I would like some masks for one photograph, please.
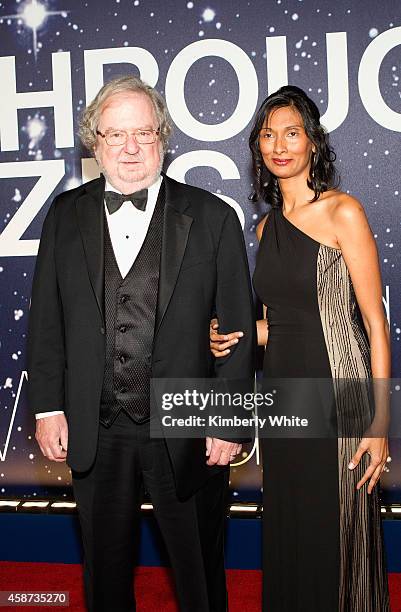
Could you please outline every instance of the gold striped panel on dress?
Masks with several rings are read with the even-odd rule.
[[[348,470],[348,464],[357,449],[360,439],[355,437],[355,432],[364,430],[365,423],[369,422],[371,407],[369,402],[368,383],[371,376],[369,345],[361,321],[352,282],[341,251],[320,244],[317,261],[317,292],[320,315],[333,381],[339,437],[338,442],[340,542],[339,612],[388,612],[390,609],[383,543],[378,486],[371,495],[367,495],[367,485],[357,492],[356,485],[369,463],[369,457],[366,453],[355,471]]]

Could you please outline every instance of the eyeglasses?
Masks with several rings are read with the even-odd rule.
[[[95,133],[105,139],[106,143],[110,146],[120,146],[126,144],[129,134],[133,134],[135,139],[138,144],[151,144],[155,142],[161,130],[147,129],[139,129],[131,132],[128,132],[124,130],[115,130],[107,132],[104,134],[99,131]]]

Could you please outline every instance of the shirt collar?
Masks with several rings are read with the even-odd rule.
[[[158,176],[153,184],[148,187],[148,198],[158,194],[162,180],[162,179],[161,175],[158,175]],[[106,179],[105,180],[105,191],[111,191],[122,194],[121,193],[121,191],[117,189]]]

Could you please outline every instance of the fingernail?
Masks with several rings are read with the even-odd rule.
[[[348,468],[351,469],[351,470],[355,468],[355,464],[351,461],[348,465]]]
[[[244,333],[243,332],[239,332],[239,336],[242,337],[244,336]]]
[[[237,342],[239,341],[237,337],[235,340],[234,338],[234,343],[239,343]]]

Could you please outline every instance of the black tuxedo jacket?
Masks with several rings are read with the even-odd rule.
[[[64,409],[69,429],[67,463],[75,471],[85,471],[90,468],[96,453],[99,422],[99,408],[105,364],[105,326],[103,308],[104,276],[103,215],[104,181],[103,177],[56,196],[44,222],[33,282],[28,343],[29,403],[34,413]],[[152,357],[152,376],[156,378],[199,378],[212,376],[243,379],[254,375],[255,326],[248,266],[242,231],[236,213],[230,206],[206,191],[179,183],[164,175],[166,198],[155,333]],[[204,439],[175,439],[167,441],[176,481],[178,495],[182,498],[189,496],[217,470],[206,465]],[[217,313],[222,331],[242,329],[246,334],[228,357],[213,361],[209,348],[209,322],[213,313]]]

